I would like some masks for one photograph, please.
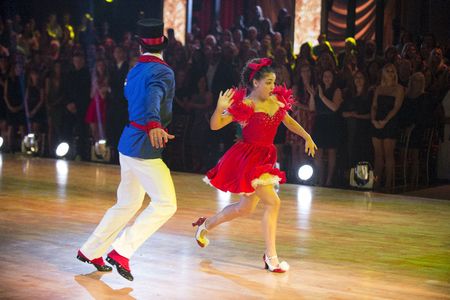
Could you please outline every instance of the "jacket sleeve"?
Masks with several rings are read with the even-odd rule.
[[[144,101],[144,104],[146,108],[145,113],[145,125],[149,131],[154,128],[162,128],[161,122],[161,118],[160,113],[161,103],[166,97],[167,90],[169,87],[167,82],[170,82],[171,72],[164,70],[155,74],[149,78],[146,87],[146,93]]]

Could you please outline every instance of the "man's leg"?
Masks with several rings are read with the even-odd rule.
[[[139,209],[142,205],[145,193],[130,163],[130,161],[134,159],[120,154],[121,174],[121,180],[117,192],[117,203],[108,210],[99,224],[86,243],[82,246],[80,250],[87,258],[92,259],[102,256],[116,238],[118,234],[127,224]]]
[[[177,208],[175,190],[169,169],[161,159],[152,159],[148,160],[136,160],[133,169],[135,175],[139,177],[140,182],[144,189],[149,195],[151,199],[150,205],[142,212],[131,226],[126,228],[122,234],[113,244],[113,248],[123,257],[130,258],[137,249],[174,214]]]

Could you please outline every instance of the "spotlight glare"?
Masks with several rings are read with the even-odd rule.
[[[4,140],[1,136],[0,138],[0,149],[1,149],[4,143]]]
[[[301,180],[306,181],[310,179],[312,177],[313,173],[313,168],[309,165],[304,165],[300,167],[298,171],[298,176]]]
[[[57,147],[56,152],[56,156],[59,157],[63,157],[69,152],[69,148],[70,148],[68,143],[65,142],[61,142]]]

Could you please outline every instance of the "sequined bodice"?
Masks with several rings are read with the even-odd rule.
[[[254,144],[269,145],[273,144],[273,141],[277,131],[277,129],[286,114],[286,110],[279,108],[277,112],[272,116],[271,116],[264,112],[254,112],[248,119],[245,125],[242,130],[242,136],[244,142]]]

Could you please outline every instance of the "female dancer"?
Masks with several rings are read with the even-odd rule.
[[[278,127],[281,122],[291,131],[306,139],[305,152],[313,156],[317,148],[309,134],[293,119],[287,113],[293,101],[291,91],[279,86],[275,86],[275,74],[271,66],[271,60],[266,58],[257,58],[248,62],[242,73],[242,85],[247,88],[249,92],[248,97],[246,88],[234,90],[230,89],[220,94],[216,109],[211,118],[210,124],[211,130],[219,130],[233,121],[239,122],[242,127],[242,134],[243,140],[239,141],[226,152],[215,167],[208,172],[205,181],[218,189],[241,195],[241,201],[229,205],[213,216],[208,218],[199,218],[192,226],[198,226],[195,237],[200,247],[206,247],[209,242],[207,233],[220,224],[251,213],[255,208],[260,199],[265,203],[265,209],[262,223],[266,249],[263,257],[266,269],[279,273],[286,272],[290,266],[285,262],[279,262],[275,244],[277,222],[280,204],[280,200],[274,188],[275,184],[286,182],[285,173],[273,167],[277,161],[276,150],[273,141]]]

